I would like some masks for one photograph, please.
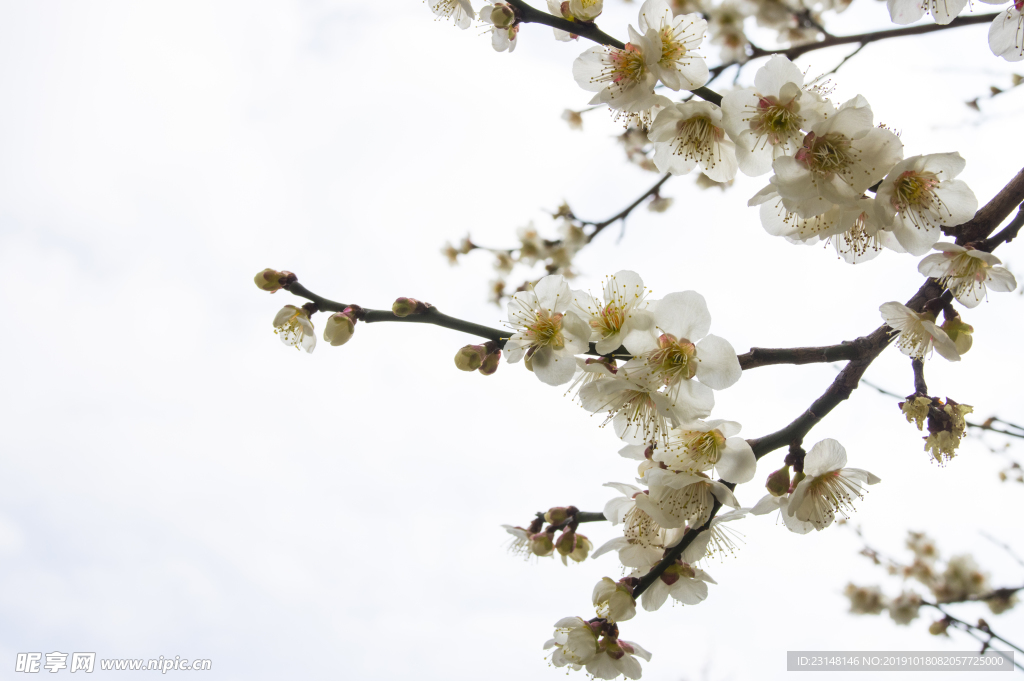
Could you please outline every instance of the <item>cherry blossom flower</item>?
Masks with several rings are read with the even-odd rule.
[[[577,671],[596,656],[598,645],[598,637],[594,627],[589,623],[578,617],[567,617],[556,622],[554,637],[544,644],[544,649],[555,648],[551,658],[551,663],[557,667],[570,666]]]
[[[713,470],[726,482],[743,483],[752,479],[756,470],[756,459],[753,451],[745,439],[735,436],[741,429],[741,425],[736,422],[721,420],[697,421],[670,431],[667,441],[653,452],[652,459],[667,466],[671,470],[695,473]]]
[[[876,205],[885,228],[893,233],[902,246],[913,255],[923,255],[941,238],[941,225],[955,226],[970,220],[977,210],[978,202],[974,194],[963,181],[954,179],[963,169],[967,162],[956,152],[910,157],[892,167],[879,187],[876,197]]]
[[[620,563],[628,567],[645,570],[659,562],[663,556],[664,550],[678,542],[682,537],[682,527],[678,530],[665,530],[645,512],[636,506],[636,498],[645,494],[635,486],[623,483],[607,483],[604,485],[618,490],[624,496],[614,498],[605,505],[604,512],[606,518],[614,525],[623,524],[624,536],[612,539],[604,544],[592,553],[593,559],[613,550],[617,551]]]
[[[667,0],[646,0],[640,9],[638,23],[640,33],[645,35],[650,43],[660,46],[660,55],[652,69],[658,79],[671,90],[692,90],[705,85],[710,74],[704,59],[693,51],[701,45],[708,23],[697,13],[674,16]]]
[[[1013,291],[1016,287],[1017,283],[1013,275],[1001,265],[1001,261],[993,254],[973,249],[967,249],[952,243],[939,242],[932,247],[939,252],[926,256],[919,264],[919,272],[926,276],[936,278],[940,284],[950,290],[959,302],[969,308],[975,307],[986,298],[988,289],[1003,292]]]
[[[284,344],[305,350],[308,354],[312,352],[316,344],[316,339],[313,326],[309,318],[309,312],[305,309],[290,305],[285,305],[276,315],[273,322],[274,330]]]
[[[599,679],[613,679],[620,675],[630,679],[640,679],[642,670],[636,656],[649,661],[652,655],[636,643],[618,639],[614,625],[610,625],[613,632],[608,632],[608,624],[601,621],[587,622],[578,617],[568,617],[556,622],[554,637],[545,643],[544,649],[554,649],[550,662],[557,667],[569,666],[576,670],[586,667],[588,674]],[[606,634],[598,640],[599,634],[602,630]]]
[[[492,37],[492,47],[498,52],[504,51],[513,52],[516,46],[517,36],[519,28],[513,8],[506,3],[495,2],[491,4],[486,4],[481,8],[479,17],[482,22],[491,25]]]
[[[637,341],[642,342],[653,324],[653,315],[647,311],[646,297],[648,292],[639,275],[632,271],[624,270],[606,278],[603,289],[603,301],[598,301],[593,295],[581,290],[573,290],[574,301],[570,309],[593,328],[591,339],[599,354],[609,354],[624,345],[629,352]]]
[[[633,27],[628,26],[630,42],[622,49],[600,46],[590,48],[578,57],[573,64],[573,75],[578,85],[585,90],[597,93],[589,104],[604,104],[619,112],[638,127],[645,129],[649,126],[655,107],[664,105],[669,100],[654,93],[654,88],[658,78],[654,68],[661,57],[661,45],[636,31]]]
[[[854,496],[862,498],[865,485],[872,485],[881,481],[878,477],[865,470],[845,467],[847,456],[845,449],[835,439],[826,439],[817,443],[805,456],[803,472],[805,477],[798,483],[790,497],[786,512],[802,521],[810,522],[819,531],[830,525],[838,511],[845,519],[854,509],[851,502]]]
[[[533,288],[516,293],[508,304],[508,325],[517,330],[506,343],[504,351],[510,364],[526,358],[531,362],[533,371],[541,381],[550,385],[561,385],[572,380],[576,365],[573,355],[587,351],[591,328],[586,323],[568,309],[572,301],[571,289],[561,275],[549,275],[540,280]]]
[[[742,372],[734,349],[725,339],[709,334],[711,319],[704,297],[693,291],[671,293],[650,306],[654,313],[656,338],[652,333],[648,338],[637,359],[631,360],[622,368],[626,375],[636,376],[641,373],[646,373],[667,386],[673,413],[679,422],[688,422],[707,417],[714,404],[713,390],[726,389],[740,379]]]
[[[900,595],[890,601],[888,605],[888,609],[891,617],[897,625],[909,625],[911,621],[918,617],[922,599],[917,593],[910,591],[903,591]]]
[[[808,218],[824,213],[834,206],[856,200],[902,158],[903,144],[895,134],[886,129],[873,127],[873,113],[864,97],[858,96],[842,105],[836,114],[813,124],[801,147],[794,156],[778,156],[773,163],[775,174],[774,185],[787,210]]]
[[[790,494],[786,493],[780,496],[769,494],[763,497],[749,510],[752,515],[763,515],[780,510],[780,515],[787,529],[798,534],[806,534],[814,529],[814,525],[810,522],[802,520],[788,513]]]
[[[797,152],[805,135],[802,130],[809,129],[835,112],[833,106],[815,93],[804,89],[804,77],[799,68],[783,55],[775,55],[755,75],[755,87],[731,92],[724,95],[722,105],[724,126],[735,143],[739,170],[752,177],[770,172],[773,159],[782,155],[792,155]]]
[[[1024,5],[1024,0],[1016,0],[996,17],[990,27],[988,38],[990,48],[993,54],[1011,62],[1024,60]],[[990,4],[1002,4],[1002,0],[993,3],[989,0],[981,0]]]
[[[644,473],[643,480],[649,487],[649,494],[636,496],[636,508],[647,514],[662,527],[671,529],[689,525],[697,528],[706,522],[716,499],[723,504],[736,508],[740,506],[731,490],[721,482],[713,480],[703,473],[691,473],[659,468],[649,468]]]
[[[968,0],[887,0],[887,5],[892,21],[899,25],[905,25],[913,23],[928,13],[932,15],[936,24],[944,25],[948,24],[959,15],[968,4]]]
[[[641,603],[644,610],[654,611],[660,608],[670,596],[676,601],[684,605],[695,605],[706,599],[708,595],[708,583],[717,584],[706,572],[678,559],[675,563],[669,566],[644,592],[641,597]]]
[[[628,585],[615,581],[608,577],[604,577],[596,584],[592,595],[592,599],[598,616],[612,622],[619,622],[628,620],[634,617],[636,613],[636,602],[632,595],[632,589]]]
[[[434,14],[441,18],[448,19],[452,19],[459,28],[464,30],[468,28],[471,24],[472,19],[476,18],[476,14],[473,9],[469,0],[429,0],[429,5]]]
[[[882,592],[877,586],[865,587],[859,587],[849,582],[843,593],[850,599],[850,612],[854,614],[871,614],[876,615],[881,613],[887,606],[887,600]]]
[[[658,391],[662,386],[660,379],[637,365],[635,371],[629,372],[620,367],[614,376],[591,382],[580,389],[578,395],[582,406],[590,412],[608,412],[608,417],[603,425],[611,422],[617,436],[632,444],[642,444],[664,437],[672,423],[681,422],[692,412],[692,404],[678,400],[673,394]]]
[[[893,301],[881,305],[879,309],[886,323],[899,333],[898,346],[902,353],[922,361],[933,349],[948,361],[960,361],[960,355],[954,343],[945,332],[935,324],[935,315],[928,313],[917,313],[900,303]]]
[[[697,165],[710,178],[719,182],[727,182],[735,177],[737,166],[734,143],[727,137],[722,121],[722,109],[708,102],[690,101],[670,105],[658,113],[649,135],[655,146],[654,163],[660,171],[680,175],[690,173]]]

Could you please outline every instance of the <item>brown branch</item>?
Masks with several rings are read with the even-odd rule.
[[[612,224],[627,217],[647,198],[658,193],[660,189],[672,176],[671,174],[665,174],[649,189],[628,206],[613,216],[600,222],[594,222],[578,219],[576,220],[582,225],[595,227],[594,231],[587,235],[586,239],[586,243],[590,243],[596,235]]]
[[[924,364],[923,360],[914,358],[912,361],[912,366],[914,377],[914,382],[915,394],[922,396],[928,396],[928,390],[924,375]]]
[[[978,245],[978,249],[989,252],[997,246],[1003,243],[1008,243],[1017,237],[1020,230],[1024,224],[1024,203],[1018,207],[1018,212],[1007,226],[999,232],[985,240]]]
[[[908,36],[917,35],[983,23],[991,23],[1000,13],[959,17],[946,25],[930,24],[844,36],[829,36],[820,41],[778,50],[765,50],[758,48],[754,48],[752,58],[756,58],[778,54],[782,54],[793,60],[802,55],[812,51],[834,46],[858,43],[864,45],[883,40]]]
[[[979,210],[971,220],[948,232],[956,235],[956,243],[962,246],[966,244],[984,239],[1018,206],[1024,201],[1024,168],[995,196],[995,197]],[[1000,244],[993,243],[991,249]]]
[[[837,345],[817,347],[789,348],[777,349],[753,348],[747,353],[737,356],[742,369],[746,370],[768,365],[783,364],[801,364],[831,362],[856,359],[860,357],[870,350],[867,338],[859,338],[853,341],[845,341]]]

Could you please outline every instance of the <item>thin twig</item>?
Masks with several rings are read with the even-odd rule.
[[[928,390],[924,375],[924,364],[923,360],[919,358],[916,358],[911,361],[913,371],[915,394],[922,396],[928,396]]]

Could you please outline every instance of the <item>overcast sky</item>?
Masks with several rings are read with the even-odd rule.
[[[216,679],[555,679],[540,648],[562,616],[591,616],[590,589],[601,576],[621,576],[614,554],[566,568],[556,561],[524,562],[507,554],[503,523],[526,524],[535,511],[567,504],[598,511],[613,494],[603,482],[631,482],[636,470],[601,422],[515,364],[490,377],[456,371],[451,357],[470,338],[435,326],[359,325],[351,343],[305,355],[280,344],[270,322],[291,295],[258,292],[251,276],[265,267],[293,270],[310,289],[337,300],[385,309],[398,296],[417,296],[454,315],[497,327],[504,312],[485,301],[491,261],[480,253],[449,269],[437,249],[467,233],[486,245],[514,245],[515,229],[529,222],[553,235],[549,211],[567,199],[578,215],[597,220],[616,213],[657,178],[625,163],[606,111],[588,113],[583,133],[569,131],[558,116],[590,99],[571,79],[571,62],[586,45],[555,43],[546,27],[524,26],[515,54],[495,54],[482,30],[458,31],[419,2],[373,3],[350,0],[74,1],[0,2],[0,262],[0,309],[10,331],[0,336],[4,443],[0,466],[0,668],[13,666],[17,652],[96,652],[99,658],[211,658]],[[635,269],[656,295],[695,288],[706,297],[717,333],[737,348],[829,344],[867,334],[880,324],[879,303],[909,298],[922,282],[916,259],[891,253],[852,268],[824,247],[797,247],[766,234],[746,201],[766,180],[741,177],[728,192],[701,192],[687,176],[664,186],[677,204],[665,215],[638,211],[623,231],[609,229],[579,256],[575,287],[597,289],[604,274]],[[705,566],[718,583],[703,605],[638,614],[621,632],[654,652],[645,680],[785,678],[785,650],[967,650],[968,638],[934,639],[920,620],[910,627],[846,614],[845,583],[899,585],[857,554],[861,544],[847,527],[796,537],[769,516],[737,522],[747,542],[737,557]],[[1022,584],[1024,569],[978,533],[985,530],[1024,554],[1019,524],[1022,488],[996,480],[1008,460],[974,440],[944,469],[932,464],[892,399],[862,388],[814,429],[807,442],[836,437],[855,465],[881,476],[853,518],[875,546],[901,556],[907,529],[929,532],[945,555],[973,552],[997,586]],[[870,46],[833,76],[836,102],[863,93],[880,121],[901,132],[906,155],[960,150],[967,160],[964,178],[984,204],[1019,170],[1021,89],[984,103],[982,115],[962,103],[1008,83],[1012,67],[988,53],[985,25]],[[1022,422],[1019,351],[1024,325],[1019,294],[998,294],[963,317],[976,328],[974,349],[958,364],[928,362],[930,390],[975,406],[976,415]],[[836,375],[829,365],[756,368],[718,397],[714,417],[740,421],[748,438],[776,430],[802,412]],[[891,348],[868,371],[867,378],[899,394],[913,392],[909,361]],[[840,35],[890,26],[884,4],[860,0],[832,29]],[[782,464],[781,450],[763,459],[753,482],[736,489],[745,506],[760,499],[764,477]],[[603,28],[622,37],[637,8],[611,0]],[[833,68],[848,49],[815,52],[797,61],[814,75]],[[1024,639],[1024,614],[988,618],[1010,638]],[[617,535],[606,523],[583,530],[598,544]],[[1024,261],[1015,242],[998,253],[1013,268]],[[965,620],[988,615],[987,608],[960,606]]]

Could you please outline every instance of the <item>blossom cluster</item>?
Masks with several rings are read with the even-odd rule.
[[[1024,18],[1021,13],[1024,8],[1024,0],[981,0],[984,4],[1005,6],[992,21],[988,35],[989,46],[993,54],[1011,62],[1024,60]],[[969,0],[887,0],[888,9],[893,22],[902,25],[914,23],[927,14],[931,15],[935,22],[941,25],[950,24],[969,4]]]
[[[940,605],[980,600],[986,603],[992,613],[998,615],[1014,607],[1017,603],[1016,589],[992,589],[988,575],[982,571],[973,557],[968,554],[955,555],[943,561],[934,540],[923,533],[910,531],[905,543],[913,557],[908,564],[885,558],[888,575],[915,581],[929,592],[934,603]],[[851,583],[843,591],[850,601],[850,612],[859,615],[877,615],[887,611],[897,625],[908,625],[918,617],[922,605],[932,605],[921,594],[905,585],[898,596],[889,597],[877,586],[858,586]],[[932,623],[929,629],[933,635],[945,634],[950,622],[947,617]],[[861,552],[880,566],[884,559],[873,549],[866,548]]]

